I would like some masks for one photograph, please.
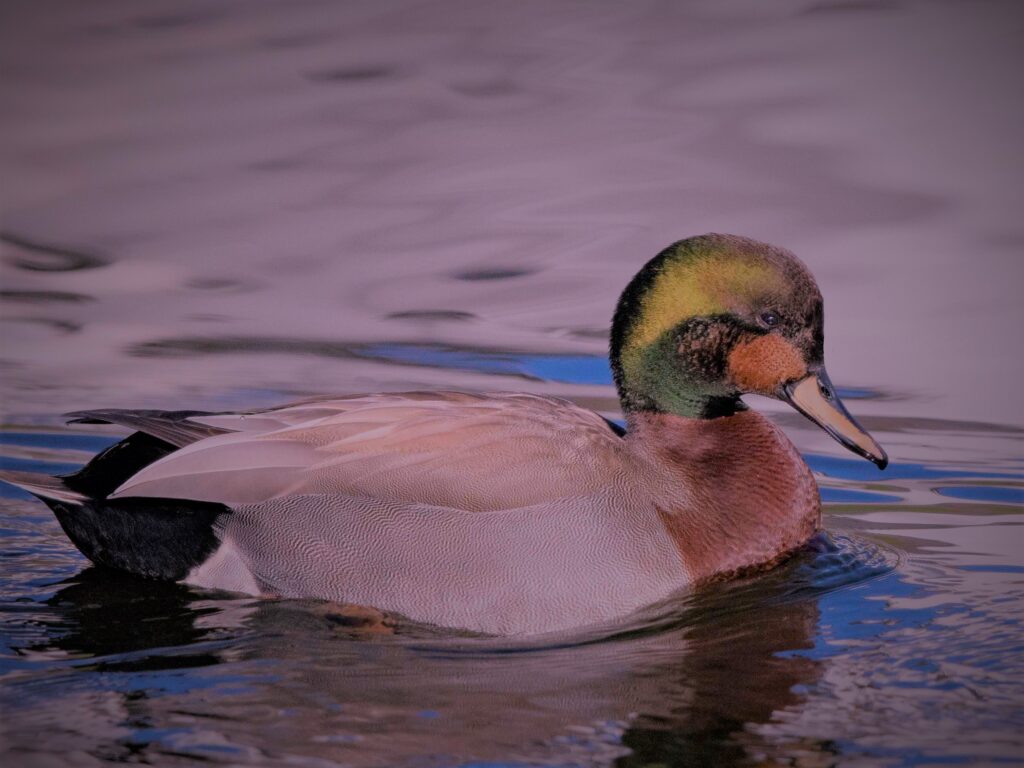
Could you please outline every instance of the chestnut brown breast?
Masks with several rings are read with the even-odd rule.
[[[645,457],[654,475],[649,490],[663,522],[678,549],[691,579],[696,583],[750,569],[773,565],[802,544],[820,527],[820,496],[810,469],[782,431],[755,411],[747,411],[715,419],[689,419],[669,414],[637,413],[630,424],[629,439],[636,453]]]

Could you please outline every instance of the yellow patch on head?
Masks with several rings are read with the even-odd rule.
[[[782,276],[769,265],[750,260],[715,254],[672,262],[656,277],[644,297],[640,313],[633,326],[626,347],[639,349],[655,341],[665,332],[675,327],[688,318],[706,316],[741,310],[750,299],[763,292],[780,290],[783,286]]]
[[[737,345],[730,353],[728,359],[728,371],[730,379],[741,391],[764,394],[773,394],[782,384],[805,376],[807,372],[803,356],[791,343],[776,335],[768,334]]]

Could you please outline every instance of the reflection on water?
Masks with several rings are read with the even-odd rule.
[[[764,749],[781,749],[748,734],[751,726],[770,722],[775,711],[801,705],[821,677],[822,663],[812,657],[823,595],[890,573],[894,558],[861,540],[823,538],[778,572],[755,582],[720,585],[606,634],[515,646],[505,641],[444,636],[421,628],[400,626],[395,637],[361,636],[332,621],[330,606],[309,602],[270,602],[202,596],[176,585],[155,584],[89,568],[60,585],[54,594],[7,618],[22,631],[8,639],[19,660],[7,659],[7,695],[21,703],[17,720],[34,728],[51,724],[54,687],[69,705],[88,691],[104,693],[109,724],[96,734],[96,711],[62,713],[59,738],[126,758],[174,755],[242,757],[261,753],[328,757],[344,764],[389,765],[410,761],[428,751],[440,762],[496,759],[568,763],[570,756],[605,761],[621,756],[626,766],[651,760],[704,766]],[[32,743],[12,727],[8,747],[19,751]]]
[[[235,408],[268,406],[298,395],[425,388],[518,389],[566,397],[618,419],[605,354],[612,303],[638,265],[673,239],[710,230],[739,232],[790,247],[808,261],[827,297],[829,366],[857,414],[893,457],[885,472],[849,455],[798,415],[755,398],[793,437],[821,482],[827,533],[773,573],[680,596],[613,627],[520,645],[400,623],[391,634],[372,631],[320,602],[254,600],[143,581],[89,567],[40,503],[4,487],[0,503],[0,763],[13,765],[136,762],[326,766],[721,765],[896,765],[1021,763],[1024,686],[1021,625],[1024,590],[1024,419],[1019,404],[1021,312],[1020,107],[1013,90],[1022,64],[1017,3],[781,2],[463,3],[219,3],[11,4],[0,9],[0,96],[5,108],[0,220],[0,466],[29,471],[68,473],[115,440],[113,428],[61,428],[56,413],[93,407]]]

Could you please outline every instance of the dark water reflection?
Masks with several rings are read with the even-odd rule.
[[[801,705],[821,677],[823,662],[805,654],[814,649],[820,617],[819,599],[829,591],[882,576],[894,567],[893,556],[856,540],[823,538],[779,572],[751,582],[722,585],[662,608],[608,633],[515,645],[497,640],[453,637],[421,627],[400,626],[396,636],[368,636],[340,621],[326,604],[203,597],[175,585],[161,585],[88,568],[59,586],[52,596],[8,620],[23,630],[10,646],[7,695],[19,702],[19,719],[40,729],[59,720],[62,739],[79,740],[111,757],[223,756],[237,759],[254,754],[371,765],[459,763],[472,759],[570,764],[574,761],[703,765],[753,758],[762,750],[777,751],[782,747],[751,734],[750,727],[770,722],[777,711]],[[66,704],[102,691],[110,721],[96,734],[96,711],[54,710],[50,692],[57,685]],[[11,754],[18,754],[35,739],[9,733]]]
[[[1024,765],[1024,453],[1021,222],[1020,4],[1009,2],[657,2],[223,3],[106,1],[0,5],[0,98],[4,102],[0,215],[0,466],[55,474],[73,470],[114,439],[114,430],[63,428],[55,414],[92,407],[235,408],[267,405],[310,394],[425,388],[512,389],[563,396],[617,419],[605,354],[612,302],[639,264],[676,237],[712,230],[738,232],[791,247],[810,264],[827,298],[829,368],[853,410],[891,454],[886,472],[851,456],[797,415],[755,398],[793,437],[821,482],[828,534],[774,573],[681,596],[616,627],[517,644],[403,624],[383,635],[319,602],[256,601],[133,579],[87,567],[44,507],[12,489],[0,489],[0,764],[89,765],[105,762],[297,766]]]

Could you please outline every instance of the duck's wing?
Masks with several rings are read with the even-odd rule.
[[[64,415],[70,424],[111,424],[128,427],[160,439],[172,446],[180,448],[207,437],[238,431],[267,432],[323,418],[364,405],[367,400],[393,398],[399,395],[375,395],[332,398],[313,398],[270,409],[234,413],[191,410],[166,411],[139,409],[103,409],[69,412]]]
[[[112,495],[181,498],[230,504],[249,504],[290,495],[339,493],[474,511],[508,509],[568,496],[587,495],[623,474],[628,455],[616,430],[599,415],[560,399],[525,395],[434,392],[379,395],[310,401],[261,412],[190,417],[196,424],[223,430],[222,434],[198,440],[146,467],[123,483]]]
[[[183,447],[199,440],[229,431],[211,424],[206,424],[193,420],[197,418],[217,415],[201,411],[170,411],[106,409],[102,410],[79,411],[63,414],[71,423],[94,424],[113,424],[129,427],[157,438],[175,447]]]

